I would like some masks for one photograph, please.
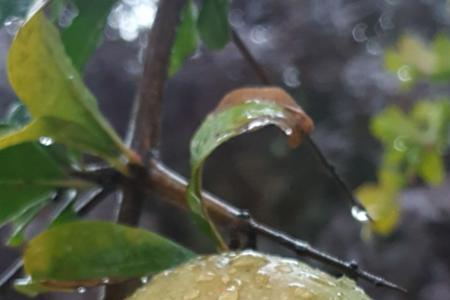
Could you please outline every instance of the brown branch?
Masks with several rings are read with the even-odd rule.
[[[345,194],[352,208],[356,207],[360,211],[365,211],[365,208],[363,206],[354,195],[352,191],[345,182],[342,178],[336,171],[335,167],[330,163],[319,147],[309,135],[306,135],[305,140],[312,150],[313,150],[314,154],[321,164],[321,165],[332,177]],[[272,85],[274,84],[261,65],[257,61],[252,54],[248,48],[239,36],[235,30],[232,30],[232,40],[236,47],[244,58],[254,71],[261,83],[268,85]],[[367,216],[370,220],[370,217],[367,213]]]
[[[136,151],[143,160],[142,164],[147,165],[152,151],[157,148],[161,119],[161,113],[164,85],[167,77],[168,67],[172,46],[182,10],[187,0],[168,0],[160,2],[153,26],[149,33],[144,58],[144,67],[137,97],[135,101],[128,132],[127,141],[129,146]],[[143,201],[141,186],[125,183],[122,190],[117,219],[119,223],[130,225],[138,225]],[[133,281],[106,287],[103,297],[104,300],[110,300],[123,299],[136,288],[137,284]],[[144,180],[148,172],[143,168],[137,168],[130,166],[131,179]],[[142,169],[146,171],[140,173]]]
[[[405,289],[380,277],[360,269],[355,262],[346,262],[316,249],[307,243],[258,222],[254,219],[246,212],[228,204],[223,200],[207,192],[203,192],[202,197],[206,207],[214,219],[220,222],[229,224],[238,221],[243,222],[243,225],[252,228],[255,232],[284,246],[294,251],[299,255],[311,258],[326,264],[353,278],[360,278],[379,286],[388,287],[405,293]],[[153,159],[152,164],[149,186],[152,186],[153,190],[164,196],[167,201],[181,208],[187,209],[185,197],[186,192],[187,182],[183,177],[167,168],[159,161]],[[242,215],[248,215],[245,219]]]

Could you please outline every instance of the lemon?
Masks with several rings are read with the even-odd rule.
[[[158,274],[147,284],[135,292],[128,300],[279,300],[308,299],[313,300],[363,300],[370,299],[353,281],[346,277],[336,278],[296,260],[283,258],[251,251],[232,252],[199,257],[174,269]]]

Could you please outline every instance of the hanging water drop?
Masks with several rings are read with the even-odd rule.
[[[351,209],[351,213],[354,218],[358,221],[361,222],[365,222],[369,221],[369,214],[365,210],[358,206],[353,206]]]
[[[41,145],[48,146],[52,145],[54,142],[52,138],[43,136],[39,138],[39,142]]]
[[[103,284],[107,284],[110,283],[110,279],[106,277],[101,280]]]

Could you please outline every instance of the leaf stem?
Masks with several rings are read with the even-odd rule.
[[[334,180],[345,194],[348,200],[351,207],[356,207],[362,211],[366,211],[364,207],[354,195],[352,191],[346,183],[342,178],[337,172],[335,168],[326,157],[322,151],[312,138],[310,135],[306,135],[305,140],[312,150],[314,154],[319,161],[322,167],[331,175]],[[253,69],[258,78],[261,82],[266,85],[272,85],[274,84],[263,68],[254,57],[251,52],[239,36],[237,32],[232,28],[232,40],[236,47],[252,69]],[[367,216],[371,221],[371,219],[368,213]]]

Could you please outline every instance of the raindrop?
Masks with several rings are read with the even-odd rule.
[[[17,31],[23,22],[23,20],[17,17],[13,16],[7,18],[6,19],[3,24],[4,26],[4,27],[9,35],[14,35]]]
[[[238,28],[243,26],[244,24],[244,19],[243,21],[244,14],[243,10],[239,9],[233,9],[230,11],[229,18],[229,22],[233,27]]]
[[[67,2],[60,14],[58,20],[58,25],[63,28],[66,28],[70,26],[75,18],[79,15],[79,10],[76,5],[72,2]]]
[[[412,80],[411,67],[408,65],[402,65],[397,71],[397,75],[398,79],[404,82],[410,81]]]
[[[299,79],[299,72],[297,68],[293,66],[288,66],[290,67],[285,68],[282,75],[283,79],[283,81],[288,87],[295,88],[299,86],[300,86],[301,83]]]
[[[106,277],[101,280],[103,284],[109,284],[110,283],[110,279]]]
[[[391,13],[384,13],[380,16],[379,21],[380,27],[384,30],[389,30],[394,28],[395,26],[393,21],[393,17]]]
[[[405,141],[404,137],[400,136],[394,140],[393,145],[394,149],[400,152],[405,152],[408,148],[405,142]]]
[[[149,279],[147,276],[143,276],[145,277],[141,277],[140,280],[142,284],[147,284]]]
[[[354,40],[357,42],[363,42],[367,40],[367,38],[366,31],[368,27],[367,24],[363,23],[358,23],[360,24],[355,25],[352,31],[352,35]]]
[[[54,142],[52,138],[48,137],[43,136],[45,137],[39,137],[39,142],[41,145],[48,146],[52,145]]]
[[[355,205],[351,209],[351,213],[354,218],[358,221],[361,222],[365,222],[369,221],[369,216],[367,212],[363,209]]]
[[[78,287],[77,289],[77,293],[82,294],[84,294],[86,292],[86,288],[84,287]]]
[[[257,25],[251,30],[250,34],[250,38],[253,43],[258,44],[262,44],[267,42],[268,40],[268,31],[267,27],[261,25]]]

